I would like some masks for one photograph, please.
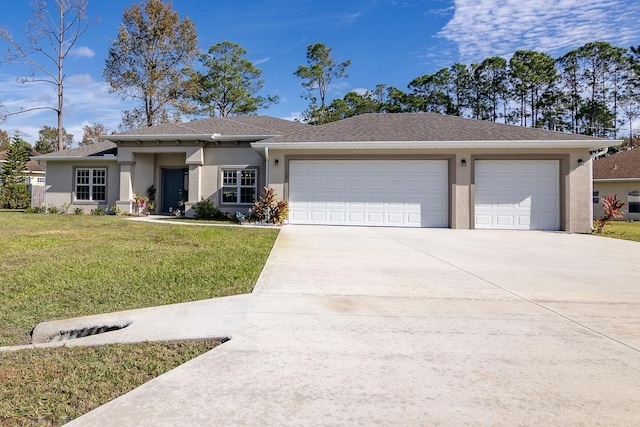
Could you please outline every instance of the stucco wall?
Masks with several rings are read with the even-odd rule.
[[[450,228],[466,229],[474,227],[474,205],[475,201],[474,164],[475,160],[505,160],[509,159],[522,160],[532,159],[545,160],[558,160],[560,164],[560,191],[561,205],[560,214],[561,228],[569,232],[578,233],[589,232],[592,226],[591,211],[591,163],[589,159],[589,151],[585,149],[566,150],[562,149],[518,149],[436,150],[347,150],[279,150],[271,147],[269,151],[269,185],[275,189],[280,198],[288,199],[288,184],[289,162],[296,159],[377,159],[385,158],[392,159],[449,159],[450,207]],[[463,158],[466,162],[466,166],[462,166]],[[584,160],[581,166],[577,160]]]
[[[81,208],[87,213],[98,207],[105,209],[105,210],[114,205],[118,198],[119,194],[119,167],[115,161],[98,161],[94,162],[84,162],[80,163],[64,162],[48,162],[46,173],[46,187],[45,204],[48,206],[62,207],[65,203],[71,203],[70,211],[76,208]],[[106,202],[98,202],[79,200],[75,200],[75,181],[74,172],[77,167],[100,168],[107,168],[107,186],[106,190],[107,198]]]
[[[617,194],[618,200],[628,203],[627,196],[628,191],[640,191],[640,180],[636,181],[594,182],[594,191],[599,191],[599,197],[603,198],[608,195],[613,196]],[[626,205],[623,209],[624,213],[622,220],[640,220],[640,214],[634,213],[629,214]],[[594,210],[593,208],[594,219],[602,215],[602,207],[601,203],[593,204]]]
[[[265,184],[264,161],[261,156],[246,143],[241,146],[229,145],[222,145],[218,146],[212,145],[207,146],[204,150],[204,166],[202,166],[201,183],[201,191],[200,198],[210,199],[224,211],[231,212],[241,211],[245,214],[251,206],[248,205],[222,204],[220,190],[222,186],[221,177],[223,168],[252,168],[257,170],[257,192],[259,197]]]

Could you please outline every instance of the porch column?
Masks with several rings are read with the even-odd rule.
[[[133,173],[135,162],[128,162],[124,163],[120,163],[120,168],[119,183],[120,187],[119,192],[119,200],[116,201],[116,206],[125,213],[133,214],[133,184],[132,186],[133,178]]]
[[[189,166],[188,189],[188,199],[185,203],[184,210],[185,208],[185,216],[191,218],[195,217],[195,212],[193,208],[194,205],[199,202],[202,197],[201,179],[202,177],[202,167],[204,163],[203,152],[203,147],[199,147],[191,152],[187,152],[186,164]]]

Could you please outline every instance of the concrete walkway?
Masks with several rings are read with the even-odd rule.
[[[285,425],[636,425],[640,417],[640,244],[591,236],[559,233],[464,230],[288,226],[283,229],[252,296],[242,299],[246,314],[236,324],[232,340],[70,423],[78,426]]]

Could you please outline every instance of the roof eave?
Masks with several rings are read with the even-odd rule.
[[[166,134],[144,135],[119,135],[106,135],[102,138],[115,143],[120,142],[130,142],[169,141],[174,141],[178,140],[183,141],[257,141],[280,136],[278,135],[230,135],[208,134]]]
[[[337,141],[325,142],[274,142],[265,141],[255,142],[250,145],[256,149],[364,149],[464,149],[495,148],[569,148],[578,148],[595,149],[619,145],[622,141],[614,140],[500,140],[495,141],[363,141],[341,142]]]
[[[117,156],[112,154],[102,156],[98,155],[76,156],[54,156],[50,157],[40,156],[32,157],[32,160],[42,161],[46,162],[55,161],[85,161],[89,162],[102,161],[117,161]]]
[[[633,178],[608,178],[594,179],[594,182],[623,182],[636,181],[640,181],[640,177],[637,177]]]

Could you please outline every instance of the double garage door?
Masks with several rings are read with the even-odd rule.
[[[291,160],[289,167],[289,202],[290,208],[289,221],[293,224],[322,224],[413,227],[448,227],[448,162],[444,160],[412,161],[390,160],[304,160]]]
[[[289,167],[289,222],[294,224],[360,225],[373,226],[422,227],[449,227],[449,183],[448,160],[291,160]],[[474,222],[476,228],[508,229],[532,229],[559,230],[559,161],[493,160],[477,160],[475,164],[475,213]]]

